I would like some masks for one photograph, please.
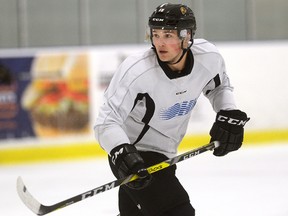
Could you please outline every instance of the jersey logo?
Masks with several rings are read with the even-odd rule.
[[[177,103],[170,107],[166,109],[167,108],[163,108],[160,112],[160,118],[164,120],[168,120],[178,116],[182,116],[186,115],[193,109],[196,104],[197,100],[192,100],[188,101],[184,101],[180,103]]]

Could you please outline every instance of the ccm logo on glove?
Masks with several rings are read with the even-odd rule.
[[[120,150],[115,152],[111,157],[111,160],[114,165],[116,164],[117,157],[122,154],[124,149],[122,147]]]
[[[218,121],[222,122],[226,122],[232,125],[236,125],[243,126],[247,123],[249,119],[243,120],[236,119],[229,117],[221,115],[219,115],[217,119]]]

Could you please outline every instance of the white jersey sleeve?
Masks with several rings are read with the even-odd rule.
[[[223,73],[219,73],[221,74],[215,76],[207,85],[204,89],[203,93],[209,100],[215,112],[219,112],[221,110],[230,110],[235,109],[237,108],[235,102],[233,91],[233,87],[230,84],[229,78],[223,69]]]
[[[97,127],[95,127],[95,132],[96,138],[100,144],[105,143],[101,146],[109,153],[115,146],[125,143],[131,143],[125,132],[121,126],[131,110],[133,105],[132,102],[133,101],[131,93],[129,91],[129,84],[124,77],[126,75],[122,73],[126,71],[120,66],[113,77],[109,85],[104,94],[104,104],[101,106],[98,118],[97,119]]]
[[[233,93],[233,87],[230,82],[229,78],[226,72],[225,62],[223,58],[220,54],[217,48],[212,44],[202,39],[197,39],[194,46],[196,51],[194,55],[203,55],[206,53],[210,53],[210,57],[213,53],[215,57],[210,62],[211,68],[207,69],[213,73],[213,79],[210,80],[203,90],[203,94],[208,98],[215,112],[222,110],[236,109],[235,99]]]

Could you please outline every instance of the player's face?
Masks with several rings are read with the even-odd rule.
[[[156,49],[157,54],[161,61],[168,62],[173,62],[179,58],[181,56],[182,52],[181,45],[181,41],[178,36],[177,34],[177,30],[171,30],[153,29],[152,32],[152,41]]]

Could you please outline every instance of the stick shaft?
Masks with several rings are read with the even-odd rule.
[[[107,191],[114,188],[135,180],[139,177],[133,174],[121,179],[110,182],[98,187],[75,196],[49,206],[44,205],[38,202],[29,192],[23,182],[22,178],[18,176],[17,183],[17,191],[19,196],[25,205],[37,215],[44,215],[51,212],[68,206],[88,198]],[[215,141],[201,147],[184,153],[162,162],[152,166],[148,167],[147,170],[150,174],[157,172],[175,164],[182,161],[193,157],[209,150],[213,150],[215,148],[219,146],[219,142]]]

